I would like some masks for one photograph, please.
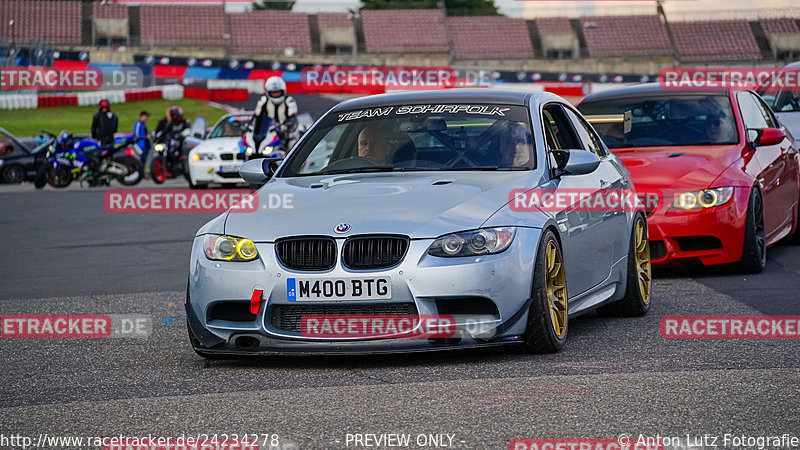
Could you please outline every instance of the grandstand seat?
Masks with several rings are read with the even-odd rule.
[[[444,23],[445,19],[441,10],[365,10],[361,12],[363,28],[367,52],[374,53],[444,53],[449,52],[449,45]]]
[[[602,16],[588,17],[581,19],[586,44],[590,57],[617,57],[658,56],[671,55],[673,52],[665,26],[660,17],[656,15],[637,15],[633,16]]]
[[[680,58],[689,61],[722,61],[757,60],[761,59],[761,52],[748,22],[744,20],[727,20],[720,21],[671,22],[671,27]]]
[[[140,10],[140,41],[143,46],[155,45],[194,46],[202,45],[211,46],[224,46],[225,23],[224,12],[222,5],[215,6],[199,5],[141,5]]]
[[[273,54],[283,53],[286,48],[292,48],[296,54],[310,54],[312,47],[307,14],[275,10],[265,10],[229,14],[231,34],[231,51],[235,53],[246,54],[264,53]]]
[[[1,0],[0,5],[0,38],[9,42],[22,43],[41,42],[53,44],[66,44],[77,45],[81,44],[82,16],[82,4],[78,2],[57,2],[37,0]],[[9,26],[9,21],[14,19],[14,27]],[[42,13],[47,10],[47,14]]]
[[[455,59],[526,59],[535,57],[526,22],[522,19],[518,19],[499,16],[479,16],[477,17],[452,17],[448,19]]]

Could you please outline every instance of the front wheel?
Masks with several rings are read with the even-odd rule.
[[[126,155],[118,160],[117,162],[125,166],[127,170],[127,175],[117,175],[116,180],[120,183],[127,186],[132,186],[138,184],[144,177],[143,169],[139,160],[131,156]]]
[[[45,176],[47,183],[56,188],[63,188],[68,186],[72,181],[72,175],[69,167],[62,165],[57,165],[53,163],[48,163],[45,172]]]
[[[162,184],[166,180],[168,175],[166,165],[163,157],[158,157],[152,161],[151,168],[151,173],[153,180],[156,184]]]
[[[554,233],[550,230],[546,230],[543,235],[539,244],[534,271],[531,304],[529,312],[526,330],[523,336],[524,342],[521,347],[526,351],[532,353],[553,353],[559,351],[566,341],[568,325],[568,301],[566,279],[561,247]]]
[[[25,171],[23,167],[17,164],[13,164],[3,168],[1,176],[3,183],[7,183],[14,184],[21,183],[25,178]]]
[[[632,229],[629,248],[625,295],[623,299],[598,308],[598,313],[602,316],[624,316],[628,317],[645,315],[650,310],[652,286],[652,271],[649,247],[647,223],[642,215],[637,214]]]
[[[760,192],[757,188],[753,188],[750,195],[748,206],[742,254],[741,260],[733,265],[733,270],[745,273],[759,273],[763,271],[766,265],[766,244],[764,220],[763,205],[762,198]]]

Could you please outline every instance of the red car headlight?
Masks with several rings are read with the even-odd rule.
[[[724,187],[698,191],[686,192],[679,194],[675,199],[672,206],[677,209],[684,210],[693,210],[704,209],[713,207],[723,205],[730,201],[733,195],[734,187]]]

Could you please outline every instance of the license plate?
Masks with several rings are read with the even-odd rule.
[[[226,164],[220,165],[220,169],[218,170],[222,173],[225,173],[238,172],[240,167],[241,167],[242,163],[232,163],[230,164]]]
[[[370,277],[366,278],[326,278],[322,279],[312,278],[287,278],[287,300],[292,301],[328,301],[351,300],[386,300],[391,299],[391,281],[389,277]]]

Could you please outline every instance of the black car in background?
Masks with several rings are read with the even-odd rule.
[[[24,181],[35,181],[37,174],[37,170],[45,162],[47,147],[51,144],[54,137],[48,134],[43,134],[36,138],[21,139],[0,127],[0,183],[20,183]]]

